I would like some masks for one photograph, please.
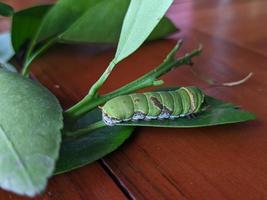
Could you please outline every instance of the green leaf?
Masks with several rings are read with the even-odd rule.
[[[40,85],[15,73],[7,72],[0,70],[0,156],[0,187],[24,195],[33,196],[44,190],[47,182],[47,178],[51,176],[54,170],[55,162],[58,157],[61,138],[61,130],[63,123],[62,110],[56,98],[47,89]]]
[[[124,17],[127,10],[129,4],[128,1],[123,1],[117,0],[117,3],[115,0],[111,1],[109,0],[107,1],[103,1],[88,9],[81,19],[78,20],[74,23],[63,33],[59,37],[62,42],[86,42],[109,43],[116,43],[119,41],[120,33]],[[167,35],[176,31],[177,29],[167,17],[163,18],[147,40],[153,40],[161,38]],[[116,12],[113,11],[116,10]],[[90,24],[90,26],[87,25]],[[98,25],[101,24],[101,26]]]
[[[16,67],[9,63],[0,63],[0,69],[11,72],[16,72],[17,74],[17,70]]]
[[[164,15],[171,4],[174,0],[131,0],[126,16],[125,16],[121,32],[118,46],[114,60],[116,64],[117,63],[128,56],[141,46],[141,45],[151,33],[156,26]]]
[[[83,136],[79,137],[72,137],[63,139],[60,151],[60,155],[57,165],[55,173],[57,174],[66,172],[93,162],[99,159],[113,151],[117,149],[121,145],[125,142],[125,141],[131,134],[135,127],[123,127],[115,126],[113,127],[106,127],[94,130]],[[101,113],[98,109],[88,114],[79,120],[76,125],[76,129],[85,127],[89,124],[101,120]]]
[[[168,36],[166,35],[170,35],[172,33],[179,31],[179,29],[173,24],[171,20],[166,17],[163,17],[157,25],[149,36],[148,35],[147,41],[150,41],[162,38]]]
[[[12,41],[13,47],[16,52],[18,52],[22,46],[23,45],[27,42],[29,43],[37,32],[38,29],[45,15],[51,7],[51,5],[40,5],[42,6],[38,6],[29,8],[16,12],[13,17],[12,22]]]
[[[120,32],[124,17],[128,7],[130,0],[82,0],[78,1],[74,4],[72,0],[60,0],[50,11],[44,19],[37,37],[37,41],[41,41],[50,37],[57,37],[59,42],[98,42],[102,43],[106,42],[111,43],[118,43]],[[165,18],[152,35],[151,39],[157,39],[177,30],[171,21]]]
[[[29,74],[29,66],[33,59],[43,52],[54,43],[59,42],[68,42],[66,43],[81,42],[110,43],[117,43],[119,39],[122,23],[129,4],[130,0],[81,0],[74,3],[70,0],[59,0],[52,8],[48,6],[47,8],[40,6],[31,8],[18,12],[14,17],[12,25],[12,43],[16,52],[18,52],[23,45],[29,43],[25,58],[24,67],[22,71],[24,75]],[[177,30],[173,23],[168,18],[163,18],[155,29],[148,40],[161,38]],[[35,49],[38,45],[39,49]]]
[[[190,119],[186,117],[179,118],[174,120],[169,119],[163,120],[140,121],[128,122],[124,122],[117,125],[124,126],[142,126],[159,127],[182,128],[187,128],[202,127],[218,125],[229,124],[243,122],[251,120],[255,120],[256,116],[250,112],[240,109],[238,106],[218,100],[212,97],[206,96],[205,101],[206,110],[196,115],[196,117]],[[169,89],[172,90],[174,89]]]
[[[5,17],[12,16],[14,12],[14,11],[12,7],[4,3],[0,2],[0,17],[2,15],[3,16],[7,16]]]
[[[93,3],[88,6],[85,12],[70,26],[60,35],[60,40],[64,41],[81,42],[85,41],[88,42],[93,42],[104,43],[102,42],[112,43],[117,42],[119,37],[120,31],[122,24],[123,18],[126,12],[128,5],[128,1],[112,0],[103,0],[98,2],[88,1]]]
[[[11,40],[11,38],[10,33],[1,33],[0,36],[0,63],[6,63],[15,53],[12,47]]]

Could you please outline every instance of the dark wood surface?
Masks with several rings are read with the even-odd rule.
[[[177,0],[168,14],[182,30],[172,38],[186,40],[181,54],[194,48],[201,42],[205,48],[201,57],[195,59],[195,69],[218,81],[224,82],[238,80],[253,71],[254,75],[246,84],[231,88],[210,86],[194,76],[188,67],[184,67],[176,70],[163,77],[167,85],[196,85],[204,89],[206,93],[221,99],[235,103],[255,113],[258,117],[257,121],[233,125],[191,129],[138,128],[129,141],[116,151],[103,159],[90,165],[66,174],[57,176],[50,180],[47,191],[36,199],[73,199],[125,199],[130,197],[138,199],[185,199],[189,200],[226,199],[241,199],[256,200],[267,199],[267,103],[266,99],[267,51],[267,0],[246,0],[224,1],[201,0],[197,1],[183,0]],[[59,45],[49,50],[47,54],[35,61],[32,68],[35,76],[52,91],[57,95],[64,107],[68,107],[79,100],[101,73],[114,54],[113,50],[107,47],[75,46]],[[119,65],[101,91],[106,93],[139,76],[160,63],[175,42],[171,40],[162,40],[144,45],[139,51]],[[0,199],[24,199],[0,190]]]

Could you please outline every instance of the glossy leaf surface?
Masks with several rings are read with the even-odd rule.
[[[98,42],[102,43],[106,42],[113,43],[117,43],[119,39],[122,23],[130,1],[128,0],[123,1],[119,0],[83,0],[73,3],[73,0],[61,0],[55,4],[44,19],[37,36],[35,43],[51,37],[56,37],[59,42]],[[177,30],[171,21],[166,18],[164,18],[152,34],[150,39],[157,39],[162,37]]]
[[[85,136],[76,137],[64,138],[61,147],[59,160],[57,161],[57,165],[55,173],[63,173],[91,163],[101,158],[115,150],[127,140],[130,136],[134,129],[134,127],[123,127],[116,126],[112,127],[106,127],[94,130],[95,131],[89,132]],[[98,109],[88,114],[79,120],[76,125],[76,129],[85,127],[89,124],[101,120],[101,113]]]
[[[127,13],[124,19],[118,46],[115,57],[114,59],[116,63],[120,61],[128,56],[141,46],[142,44],[150,34],[162,18],[171,4],[173,0],[145,0],[147,1],[139,0],[131,0]]]
[[[38,6],[29,8],[16,12],[13,17],[12,22],[12,41],[13,47],[16,52],[18,52],[23,45],[28,45],[29,43],[37,32],[38,29],[45,15],[51,7],[50,5],[40,5],[42,6]]]
[[[7,4],[6,4],[2,2],[0,2],[0,17],[2,15],[3,16],[7,16],[7,17],[12,15],[14,12],[13,8]]]

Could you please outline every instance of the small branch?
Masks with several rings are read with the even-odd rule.
[[[82,116],[99,105],[103,104],[107,101],[117,96],[131,93],[144,88],[157,85],[157,86],[163,84],[163,80],[158,80],[159,77],[167,73],[174,68],[184,65],[190,65],[192,62],[192,58],[200,54],[202,50],[202,46],[194,50],[190,53],[185,54],[182,58],[175,59],[175,55],[182,45],[182,41],[179,41],[172,51],[168,55],[162,64],[158,66],[158,67],[137,79],[131,82],[112,92],[99,97],[95,97],[91,99],[86,97],[65,112],[65,117],[67,120],[74,121]]]
[[[114,68],[116,64],[117,63],[113,60],[112,60],[109,65],[101,76],[92,86],[89,91],[88,95],[85,97],[89,99],[91,98],[92,99],[96,94],[100,87],[102,86],[109,76]]]
[[[29,70],[30,69],[28,69],[31,63],[31,62],[35,59],[30,57],[34,57],[32,55],[32,53],[37,42],[37,40],[41,30],[41,26],[40,26],[37,31],[36,33],[30,42],[29,46],[26,53],[25,59],[25,63],[22,70],[21,74],[25,76],[28,76]]]

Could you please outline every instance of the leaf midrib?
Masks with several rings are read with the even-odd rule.
[[[2,134],[8,147],[12,153],[16,161],[22,165],[23,171],[22,169],[24,176],[26,179],[29,185],[33,188],[34,188],[34,182],[32,177],[28,169],[26,164],[24,162],[20,155],[18,150],[17,150],[15,145],[9,137],[8,135],[1,124],[0,125],[0,134]]]
[[[136,17],[135,17],[132,25],[129,31],[129,35],[128,36],[124,42],[124,44],[122,48],[120,50],[117,55],[116,54],[114,59],[116,61],[114,62],[118,62],[123,59],[118,59],[123,51],[124,47],[125,49],[125,44],[127,44],[132,33],[136,23],[137,23],[137,21]],[[134,16],[138,16],[137,15],[140,11],[141,10],[140,7],[142,7],[143,4],[141,2],[139,5],[138,3],[138,8],[135,12]],[[131,6],[129,3],[128,9],[129,9],[130,5]],[[127,11],[126,13],[128,13],[128,10]],[[118,47],[119,49],[119,46]]]

